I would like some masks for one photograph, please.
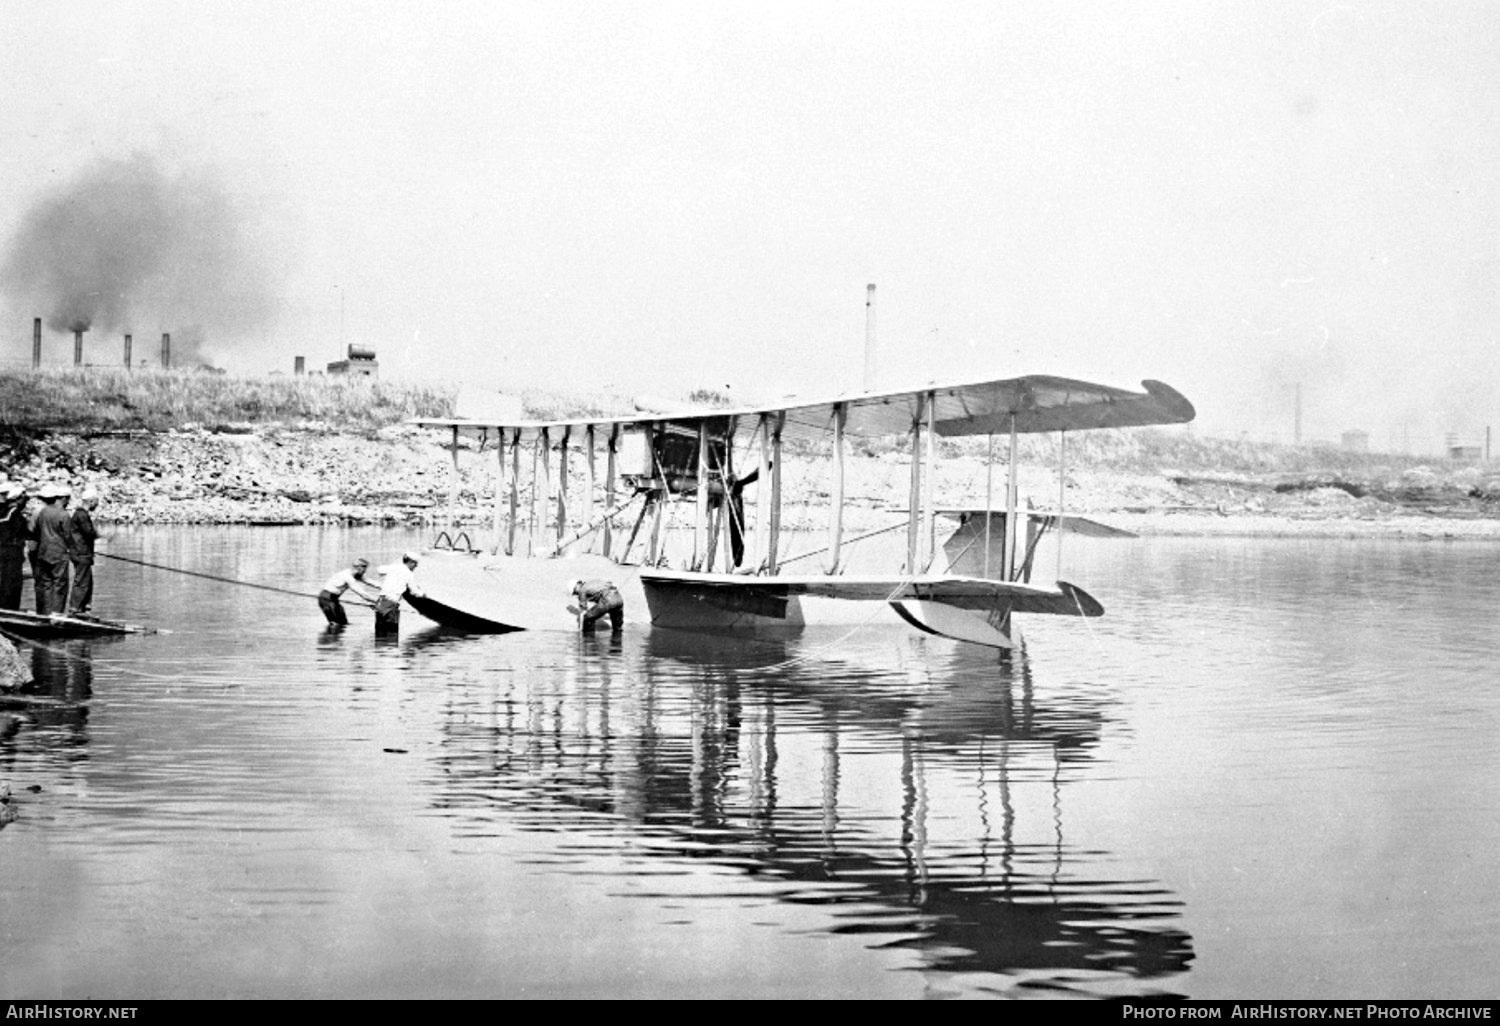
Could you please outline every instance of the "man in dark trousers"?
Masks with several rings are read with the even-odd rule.
[[[27,496],[24,487],[16,482],[5,482],[0,488],[0,609],[19,610],[21,606],[23,567],[28,536],[26,513]]]
[[[383,573],[380,593],[375,606],[375,633],[377,637],[388,636],[392,637],[398,635],[400,618],[400,602],[409,596],[424,597],[423,591],[412,579],[418,565],[418,555],[409,551],[404,553],[401,562],[381,568]]]
[[[347,626],[348,620],[340,597],[347,591],[353,591],[356,596],[373,603],[378,596],[378,589],[364,579],[370,562],[361,556],[355,560],[350,568],[343,569],[334,574],[322,587],[317,600],[330,626],[337,627]]]
[[[624,620],[624,603],[621,594],[613,583],[605,580],[588,580],[574,579],[569,586],[569,594],[577,598],[579,610],[578,616],[580,628],[583,632],[591,632],[596,622],[607,614],[610,619],[612,633],[621,633]]]
[[[97,532],[91,513],[97,507],[99,500],[97,492],[92,488],[86,488],[79,497],[78,503],[69,515],[72,530],[69,539],[69,555],[73,574],[68,606],[68,616],[87,616],[91,608],[93,585],[92,568],[94,563]]]
[[[40,614],[45,604],[42,579],[39,572],[38,547],[36,525],[39,512],[46,504],[40,497],[41,486],[29,485],[27,489],[27,499],[23,507],[27,534],[26,552],[31,571],[36,610]]]
[[[44,504],[37,514],[35,525],[37,545],[36,582],[39,614],[63,614],[67,607],[69,558],[72,531],[71,522],[64,509],[64,504],[70,492],[67,488],[51,483],[43,486],[39,494]]]

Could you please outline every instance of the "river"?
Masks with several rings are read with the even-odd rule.
[[[16,819],[0,831],[0,995],[19,998],[334,997],[1089,997],[1172,994],[1201,998],[1493,998],[1495,922],[1500,922],[1500,705],[1494,665],[1500,550],[1482,543],[1166,538],[1069,542],[1065,575],[1105,603],[1103,619],[1023,619],[1024,652],[1003,663],[993,653],[884,627],[742,643],[631,626],[621,639],[540,633],[469,637],[442,632],[408,610],[400,638],[375,640],[364,608],[346,632],[329,634],[313,601],[104,559],[98,569],[97,610],[171,633],[23,647],[38,683],[0,703],[0,779],[11,786]],[[146,528],[116,532],[108,552],[305,593],[356,553],[387,561],[422,539],[403,530]]]

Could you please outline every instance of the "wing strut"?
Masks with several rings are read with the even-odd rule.
[[[935,493],[937,441],[938,435],[936,427],[937,403],[936,390],[927,392],[927,458],[928,472],[924,490],[923,526],[925,557],[921,563],[922,572],[929,572],[936,557],[936,514]]]
[[[1062,528],[1063,518],[1065,514],[1065,496],[1066,462],[1065,455],[1066,431],[1059,431],[1059,489],[1057,547],[1057,565],[1056,580],[1061,580],[1062,574],[1062,541],[1064,532]]]
[[[908,508],[911,512],[908,528],[906,574],[913,575],[918,574],[918,547],[920,535],[922,510],[921,497],[921,484],[922,478],[920,441],[925,393],[915,396],[916,408],[909,432],[911,466]]]
[[[985,522],[983,568],[983,576],[989,579],[991,572],[990,562],[992,538],[992,517],[991,512],[993,508],[992,496],[993,480],[993,453],[994,435],[987,435],[986,469]]]
[[[833,462],[833,477],[830,500],[831,510],[829,545],[830,557],[825,563],[825,572],[831,575],[838,573],[840,557],[844,495],[845,461],[845,449],[844,428],[846,417],[846,407],[841,403],[835,403],[833,410],[832,420],[834,457]]]
[[[1017,436],[1015,415],[1010,416],[1009,459],[1006,504],[1007,511],[1006,516],[1003,561],[1004,565],[1002,569],[1005,580],[1010,581],[1015,579],[1017,538],[1016,531],[1017,497]]]

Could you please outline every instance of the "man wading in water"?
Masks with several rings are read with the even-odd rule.
[[[578,619],[580,631],[591,632],[596,622],[607,615],[610,619],[612,634],[620,634],[624,620],[624,605],[623,598],[613,582],[601,580],[586,581],[575,579],[569,583],[569,595],[577,597],[579,605]]]
[[[375,633],[377,637],[397,634],[399,630],[401,600],[407,596],[423,597],[425,593],[412,581],[419,559],[414,553],[408,552],[403,555],[401,563],[382,568],[383,576],[380,593],[375,606]]]
[[[364,580],[370,562],[361,556],[348,568],[338,571],[325,583],[316,600],[331,627],[347,627],[348,621],[340,596],[351,589],[356,596],[372,603],[378,595],[371,582]]]

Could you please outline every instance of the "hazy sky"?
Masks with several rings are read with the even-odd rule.
[[[0,237],[9,281],[0,283],[5,358],[29,358],[31,325],[61,259],[118,292],[87,339],[89,360],[116,362],[124,329],[152,356],[162,330],[195,332],[210,357],[232,370],[264,371],[337,359],[341,340],[374,346],[387,376],[676,395],[703,385],[749,400],[861,387],[867,283],[875,283],[881,385],[1047,372],[1126,386],[1159,377],[1195,401],[1204,433],[1291,437],[1294,384],[1302,383],[1305,438],[1364,428],[1375,446],[1434,447],[1449,430],[1475,445],[1500,417],[1500,4],[1484,3],[796,3],[103,3],[0,3]],[[72,337],[48,331],[48,362],[71,361]]]

